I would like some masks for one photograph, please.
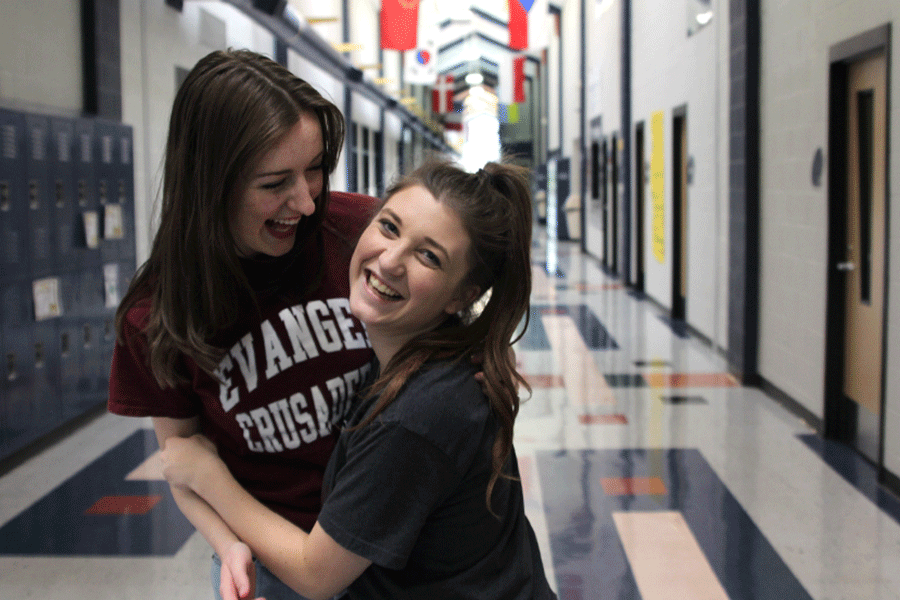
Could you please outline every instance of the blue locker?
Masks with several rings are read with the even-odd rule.
[[[99,402],[105,402],[108,397],[109,376],[112,357],[115,344],[115,334],[114,315],[110,314],[105,318],[96,322],[97,332],[100,337],[100,356],[95,375],[96,388],[99,394]]]
[[[119,285],[120,299],[124,296],[136,272],[136,264],[134,260],[129,260],[120,261],[119,268]]]
[[[108,379],[109,364],[104,358],[104,320],[108,311],[105,307],[102,265],[82,270],[79,283],[80,321],[79,321],[82,356],[82,378],[80,387],[82,395],[81,399],[85,407],[91,407],[106,399],[106,390],[105,383]]]
[[[3,435],[6,455],[19,450],[35,439],[35,430],[41,425],[38,421],[34,403],[34,359],[33,331],[34,319],[29,313],[33,304],[30,300],[31,292],[31,279],[17,279],[5,283],[2,289],[2,316],[4,347],[2,389],[0,409],[4,430]]]
[[[60,357],[58,337],[59,317],[35,323],[33,327],[32,340],[33,345],[30,359],[33,364],[34,381],[33,388],[33,415],[32,440],[42,436],[63,424],[64,418],[60,396]]]
[[[122,239],[114,238],[112,232],[105,221],[105,213],[107,209],[117,208],[121,210],[119,202],[119,170],[118,166],[120,153],[118,127],[116,123],[98,118],[95,122],[95,143],[97,147],[95,175],[97,183],[97,191],[100,215],[103,223],[101,228],[102,238],[100,249],[101,261],[105,263],[118,260]]]
[[[80,399],[80,405],[85,411],[105,402],[108,394],[108,384],[109,362],[104,358],[103,337],[103,321],[99,319],[83,319],[80,325],[80,331],[82,347],[82,358],[81,377],[79,385]]]
[[[0,458],[7,455],[6,411],[5,407],[6,403],[5,389],[2,389],[2,384],[0,384]],[[0,367],[1,368],[0,375],[5,381],[7,374],[6,370],[7,368],[6,361],[7,353],[4,329],[0,322],[0,360],[1,358]]]
[[[100,213],[95,174],[97,151],[98,153],[93,119],[87,118],[80,118],[75,120],[76,152],[75,172],[76,204],[76,220],[78,229],[76,237],[76,249],[77,263],[80,268],[99,265],[101,261],[99,248],[89,248],[84,228],[84,213],[94,212],[100,218]]]
[[[60,368],[59,394],[63,418],[67,420],[83,415],[88,407],[82,404],[80,389],[82,374],[82,348],[80,326],[82,319],[79,314],[78,293],[79,283],[81,276],[80,272],[61,273],[60,279],[61,293],[64,299],[64,311],[58,326],[58,340]]]
[[[76,173],[76,146],[75,125],[73,119],[62,117],[53,117],[50,121],[50,138],[51,158],[50,162],[51,206],[55,222],[56,260],[59,271],[69,271],[77,267],[76,249],[78,228],[82,226],[80,212],[76,210],[77,198]]]
[[[56,268],[55,231],[51,210],[50,191],[50,118],[42,115],[25,114],[26,128],[25,181],[28,210],[28,234],[31,265],[30,272],[32,277],[36,278],[53,274]]]
[[[119,180],[120,202],[122,207],[125,230],[125,236],[122,245],[120,258],[135,260],[136,253],[136,239],[135,235],[136,226],[134,196],[133,130],[130,125],[118,124],[120,145],[119,166]]]
[[[98,265],[82,270],[80,274],[78,293],[79,315],[82,319],[96,319],[101,318],[106,314],[104,290],[104,283],[102,265]]]
[[[28,207],[25,198],[24,158],[25,154],[25,122],[23,114],[10,110],[0,109],[0,281],[26,275],[30,270],[27,238],[28,216]]]

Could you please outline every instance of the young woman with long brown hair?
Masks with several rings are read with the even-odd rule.
[[[307,83],[271,59],[249,51],[215,51],[199,61],[178,90],[172,109],[165,155],[160,224],[148,261],[142,266],[119,307],[116,320],[118,338],[111,367],[109,410],[120,415],[151,417],[159,443],[201,432],[212,441],[231,472],[253,497],[300,529],[311,530],[319,513],[324,470],[336,442],[335,423],[342,418],[374,358],[362,326],[349,312],[347,272],[353,245],[374,211],[374,198],[329,192],[328,178],[336,166],[344,137],[344,120],[339,110]],[[241,590],[275,599],[299,597],[263,569],[247,578],[250,550],[206,502],[184,488],[171,489],[180,509],[214,548],[213,588],[234,589],[236,575]]]

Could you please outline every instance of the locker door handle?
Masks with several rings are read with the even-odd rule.
[[[845,262],[841,262],[836,265],[837,270],[842,271],[853,271],[855,268],[855,264],[849,260]]]

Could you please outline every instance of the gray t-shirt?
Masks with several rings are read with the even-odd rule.
[[[499,519],[488,512],[485,493],[491,470],[491,449],[497,429],[496,419],[474,375],[476,368],[464,363],[432,363],[411,378],[392,404],[367,427],[342,433],[324,476],[323,508],[317,522],[343,547],[374,562],[348,589],[350,599],[425,599],[476,598],[536,600],[555,598],[547,583],[534,532],[524,513],[523,497],[515,453],[511,454],[504,471],[517,479],[498,478],[493,491],[492,506]],[[348,428],[358,424],[378,400],[363,400],[349,420]]]

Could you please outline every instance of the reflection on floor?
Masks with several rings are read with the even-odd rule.
[[[729,374],[719,352],[668,317],[646,296],[627,289],[571,244],[541,242],[535,245],[531,323],[516,348],[519,366],[533,390],[520,412],[516,441],[529,515],[541,544],[547,572],[561,600],[622,599],[900,599],[900,501],[878,486],[872,467],[842,446],[824,441],[805,424],[758,390],[743,387]],[[0,598],[186,599],[211,597],[208,575],[210,548],[179,513],[158,470],[155,439],[146,420],[101,416],[0,478]]]

